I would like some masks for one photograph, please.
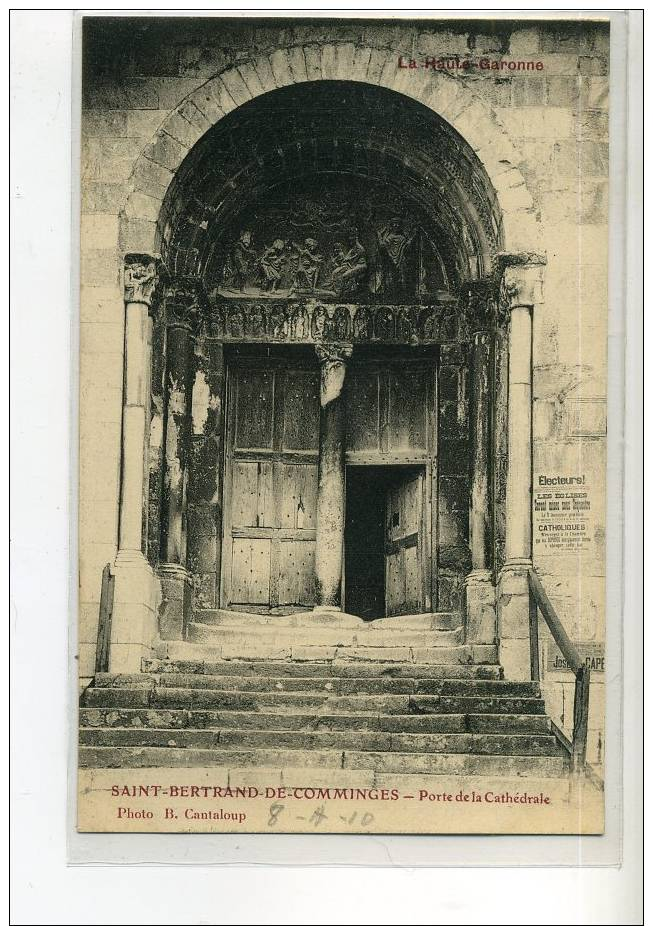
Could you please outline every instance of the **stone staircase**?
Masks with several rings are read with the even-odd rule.
[[[354,617],[333,613],[266,616],[206,611],[189,628],[188,641],[160,643],[156,658],[143,660],[143,672],[132,675],[98,674],[82,695],[80,711],[80,765],[84,767],[189,767],[349,769],[391,774],[559,777],[567,772],[567,758],[553,735],[537,683],[505,681],[494,646],[465,646],[455,615],[420,615],[376,621],[369,625]]]

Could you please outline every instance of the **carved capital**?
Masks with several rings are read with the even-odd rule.
[[[497,325],[497,290],[496,281],[486,279],[484,280],[471,281],[464,286],[462,293],[462,300],[467,331],[472,335],[492,330]]]
[[[333,343],[322,343],[315,346],[315,350],[320,364],[345,364],[352,357],[353,348],[351,344]]]
[[[505,311],[510,311],[517,307],[532,306],[542,301],[543,264],[526,264],[520,265],[507,266],[504,270],[501,282],[501,288],[500,301]]]
[[[202,292],[200,282],[194,278],[175,279],[167,286],[164,299],[165,315],[166,324],[170,327],[183,327],[194,333],[198,329],[201,319]]]
[[[159,259],[151,255],[130,253],[125,255],[124,268],[124,299],[126,303],[139,303],[151,308],[155,298],[155,293],[159,280]]]
[[[320,403],[323,408],[340,397],[344,384],[347,361],[351,358],[353,349],[349,344],[328,343],[316,345],[315,349],[320,365]]]

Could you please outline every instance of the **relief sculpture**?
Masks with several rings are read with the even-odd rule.
[[[331,308],[321,303],[299,300],[287,302],[224,300],[215,290],[206,301],[206,310],[202,309],[205,333],[212,338],[241,341],[348,342],[378,341],[411,344],[465,341],[469,339],[471,328],[470,321],[465,315],[465,294],[460,301],[452,298],[421,308],[417,306],[380,306],[375,309],[366,305],[340,305]]]
[[[216,259],[221,261],[222,272],[216,282],[222,296],[228,298],[247,296],[268,298],[312,296],[321,300],[399,304],[411,303],[428,293],[435,295],[448,287],[447,274],[436,243],[437,234],[428,228],[428,220],[399,200],[385,188],[374,185],[352,191],[325,179],[322,192],[289,190],[284,198],[279,191],[264,197],[253,215],[249,212],[246,221],[224,232],[224,241],[216,247]]]

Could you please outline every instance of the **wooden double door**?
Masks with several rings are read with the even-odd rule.
[[[319,370],[315,362],[290,362],[286,356],[278,361],[267,358],[238,360],[229,365],[222,558],[221,606],[262,612],[311,608],[315,603],[315,554],[319,441]],[[343,599],[345,609],[369,619],[431,610],[431,525],[433,521],[434,447],[434,369],[432,364],[371,363],[351,364],[345,393],[347,430],[346,519],[344,542]]]

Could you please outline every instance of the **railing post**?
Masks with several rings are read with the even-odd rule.
[[[540,682],[539,657],[538,607],[532,591],[529,587],[529,620],[530,642],[531,677],[532,681]]]
[[[111,627],[113,608],[115,578],[111,573],[111,566],[108,562],[103,569],[100,600],[96,655],[95,668],[96,673],[109,671],[110,659]]]
[[[579,772],[583,769],[586,760],[587,738],[589,707],[589,694],[590,672],[586,666],[581,666],[576,674],[574,708],[573,749],[572,764],[574,771]]]

